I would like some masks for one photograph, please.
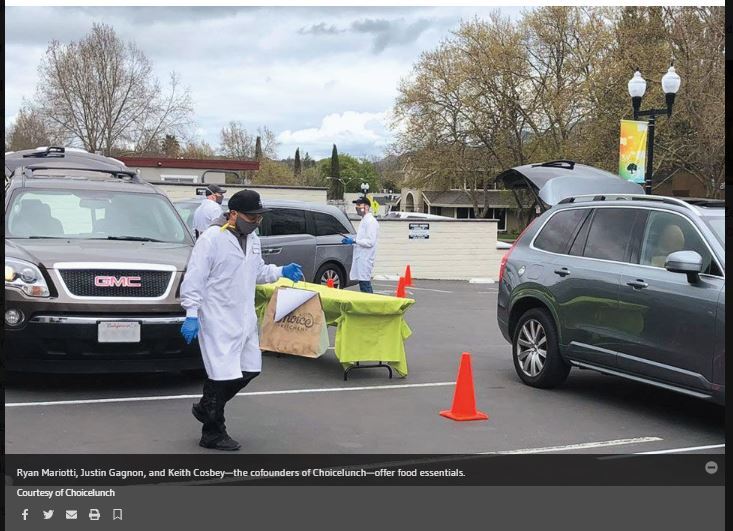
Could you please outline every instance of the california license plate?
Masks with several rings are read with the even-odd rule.
[[[140,323],[127,321],[111,321],[109,322],[102,322],[98,323],[98,343],[140,343]]]

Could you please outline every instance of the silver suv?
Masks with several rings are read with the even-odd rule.
[[[297,201],[263,199],[263,205],[272,210],[265,214],[259,232],[261,240],[264,261],[277,265],[285,265],[292,262],[300,264],[307,281],[326,285],[329,279],[333,281],[334,287],[343,288],[357,283],[349,279],[353,250],[351,245],[342,244],[343,235],[354,235],[355,229],[344,213],[334,206]],[[202,199],[193,199],[174,203],[185,222],[191,227],[194,213]],[[227,202],[225,197],[222,206],[226,208]]]
[[[534,220],[501,261],[497,320],[504,337],[511,343],[515,368],[521,380],[530,386],[548,388],[564,382],[572,366],[595,370],[722,403],[725,395],[725,225],[724,202],[638,195],[609,194],[566,198]]]

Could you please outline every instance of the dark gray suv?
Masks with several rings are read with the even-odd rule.
[[[567,197],[533,221],[501,261],[497,320],[504,337],[512,343],[515,369],[523,382],[534,387],[549,388],[564,382],[572,366],[596,370],[721,403],[725,395],[725,225],[724,202],[638,195],[606,195]]]

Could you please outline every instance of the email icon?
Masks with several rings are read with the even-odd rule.
[[[66,519],[73,520],[73,519],[77,519],[78,515],[78,511],[76,510],[66,510],[65,513]]]

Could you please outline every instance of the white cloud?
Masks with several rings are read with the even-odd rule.
[[[363,112],[347,111],[343,113],[329,114],[322,119],[320,126],[296,130],[288,130],[281,132],[278,136],[278,140],[281,144],[281,151],[292,152],[298,147],[304,152],[309,152],[313,158],[321,158],[329,155],[333,144],[336,144],[340,152],[345,152],[356,156],[379,155],[389,143],[391,138],[388,127],[389,112]]]

